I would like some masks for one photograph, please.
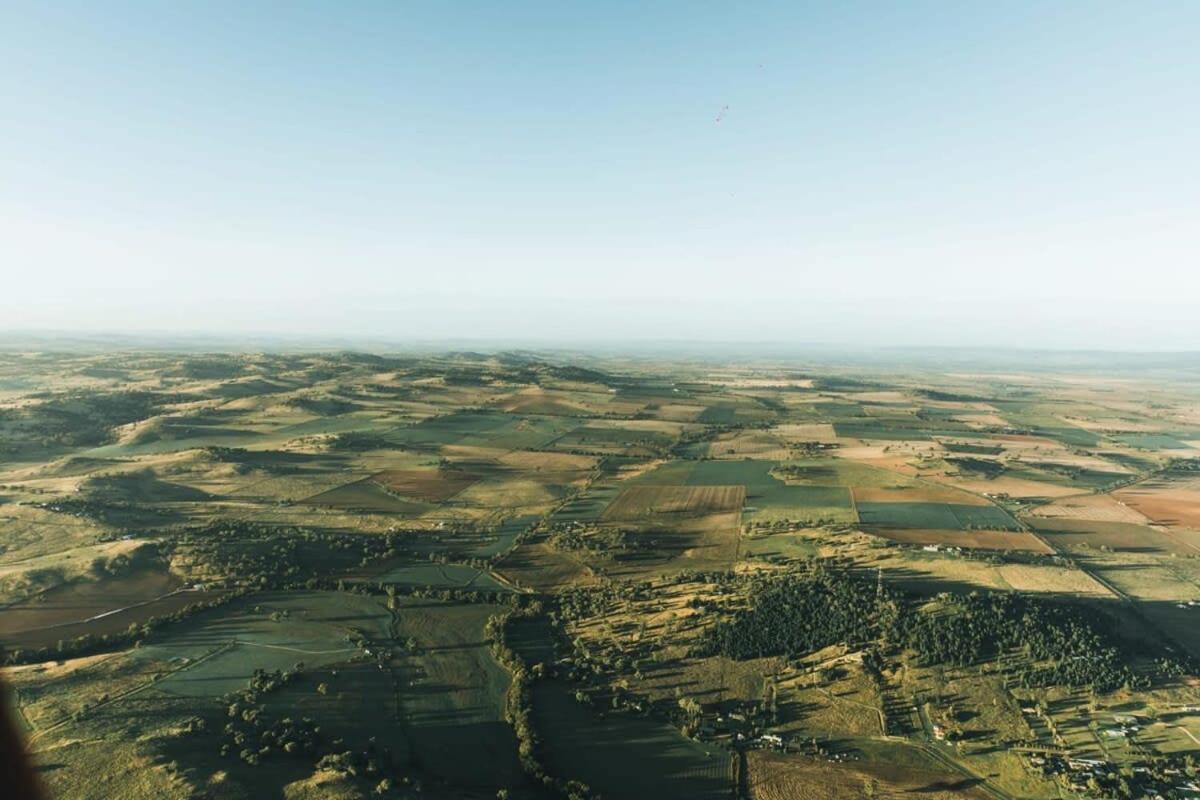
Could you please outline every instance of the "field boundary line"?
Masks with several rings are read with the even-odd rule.
[[[86,712],[90,714],[99,709],[118,702],[155,686],[170,677],[194,667],[218,655],[231,649],[236,641],[230,641],[222,644],[213,650],[198,658],[173,670],[163,673],[147,682],[127,690],[93,706]],[[30,745],[43,735],[58,729],[74,721],[74,715],[68,715],[44,728],[34,731],[25,744]]]
[[[186,588],[180,588],[153,598],[127,606],[103,612],[85,619],[65,622],[34,628],[13,631],[10,635],[38,632],[64,627],[89,623],[120,613],[152,604],[184,592],[194,591]]]
[[[1181,725],[1172,726],[1184,732],[1195,744],[1200,745],[1200,741],[1190,730],[1185,727]]]
[[[358,647],[328,650],[309,650],[281,645],[254,642],[238,639],[233,639],[230,646],[242,645],[287,651],[292,652],[309,655],[326,655],[358,651]]]

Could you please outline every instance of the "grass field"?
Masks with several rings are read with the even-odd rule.
[[[373,639],[390,639],[390,615],[378,599],[338,592],[295,592],[258,595],[233,602],[231,606],[204,613],[173,628],[137,652],[139,658],[181,665],[196,664],[157,683],[157,690],[180,696],[195,697],[217,697],[243,687],[255,669],[271,670],[288,669],[299,661],[311,667],[348,661],[361,651],[351,640],[352,633],[359,632]]]
[[[800,533],[780,533],[767,535],[750,537],[742,545],[747,556],[786,559],[804,559],[818,555],[820,551],[819,545],[815,539]]]
[[[727,800],[733,790],[732,756],[721,748],[703,745],[683,738],[676,729],[665,723],[631,715],[613,714],[598,715],[575,700],[573,690],[558,681],[543,681],[534,686],[534,720],[544,740],[547,766],[554,773],[581,780],[607,797],[638,797],[689,800],[698,799]]]
[[[741,459],[692,462],[680,461],[668,462],[636,478],[636,484],[675,485],[695,487],[745,486],[746,519],[751,522],[772,522],[785,519],[798,522],[822,520],[836,522],[853,522],[855,517],[848,490],[840,486],[819,484],[791,485],[774,473],[780,462],[759,459]]]
[[[509,591],[509,588],[500,582],[488,572],[475,567],[455,564],[442,564],[431,562],[417,562],[393,567],[371,576],[370,583],[388,583],[410,587],[421,587],[467,589],[482,591]]]
[[[990,796],[972,786],[973,781],[959,774],[950,772],[917,750],[893,746],[896,751],[891,763],[875,759],[847,764],[833,764],[798,755],[783,754],[766,751],[753,751],[748,754],[749,786],[755,800],[856,800],[870,796],[892,800],[907,797],[918,797],[927,800],[952,800],[956,798],[973,798],[981,800]]]
[[[552,775],[589,782],[606,797],[735,797],[730,712],[746,715],[748,737],[770,730],[791,737],[793,752],[747,751],[747,797],[999,797],[1062,800],[1057,783],[1022,765],[1021,745],[1039,737],[1019,705],[1045,702],[1073,755],[1106,759],[1114,776],[1171,754],[1200,756],[1197,676],[1159,671],[1166,644],[1199,656],[1200,498],[1200,396],[1188,371],[1111,375],[1039,364],[998,372],[962,367],[800,363],[498,352],[188,354],[163,352],[0,353],[0,640],[17,663],[42,657],[13,647],[126,629],[217,592],[174,591],[199,582],[247,593],[229,604],[156,627],[140,643],[80,642],[88,656],[15,665],[8,676],[46,781],[58,797],[360,800],[376,791],[377,777],[314,770],[313,760],[266,757],[258,767],[219,753],[230,691],[245,689],[254,671],[302,668],[289,685],[263,695],[267,717],[312,716],[333,748],[386,747],[410,779],[379,796],[528,800],[541,796],[520,771],[515,734],[502,715],[510,676],[492,660],[483,626],[498,608],[446,599],[476,589],[529,609],[548,673],[533,698],[542,756]],[[994,658],[933,663],[895,642],[851,632],[808,656],[733,659],[701,648],[717,619],[733,620],[768,585],[815,571],[909,590],[896,613],[918,610],[943,593],[999,592],[1054,600],[1121,635],[1139,682],[1111,693],[1040,683],[1030,651],[1017,647]],[[1106,741],[1097,735],[1121,707],[1146,716],[1141,742]],[[962,728],[960,745],[936,741],[933,724]],[[784,615],[779,626],[820,626],[820,614]],[[207,719],[212,736],[184,734],[193,718]],[[124,560],[144,548],[155,557],[131,570]],[[874,626],[891,605],[862,616]]]
[[[418,646],[415,651],[402,655],[396,668],[398,688],[397,695],[403,731],[409,743],[410,759],[423,771],[437,775],[457,785],[471,788],[514,787],[525,782],[517,756],[517,742],[511,727],[504,722],[503,707],[510,676],[492,658],[483,635],[484,623],[499,609],[488,605],[440,604],[412,600],[403,602],[397,610],[395,632],[398,639],[413,638]]]
[[[741,510],[745,497],[745,488],[741,486],[657,486],[639,485],[626,488],[608,507],[600,517],[604,521],[636,520],[664,515],[673,516],[690,516]]]
[[[965,505],[942,503],[907,502],[861,502],[856,504],[860,520],[864,526],[871,527],[935,529],[962,529],[975,528],[991,530],[1020,530],[1020,525],[1006,512],[996,506]]]
[[[390,514],[418,514],[432,507],[420,502],[402,499],[394,495],[373,479],[363,479],[314,495],[303,500],[303,504],[340,509]]]
[[[1200,537],[1193,543],[1182,537],[1134,523],[1089,520],[1055,517],[1030,517],[1028,521],[1041,535],[1055,547],[1069,549],[1106,549],[1136,553],[1156,553],[1166,555],[1200,555]]]
[[[652,455],[669,445],[675,437],[671,431],[649,428],[612,427],[596,425],[586,426],[577,427],[554,440],[553,445],[556,449],[610,455]]]

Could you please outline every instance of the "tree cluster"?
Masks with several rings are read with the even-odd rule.
[[[1150,678],[1133,670],[1130,662],[1139,655],[1156,655],[1144,650],[1140,653],[1114,635],[1097,615],[1069,602],[1044,600],[1013,593],[974,593],[960,596],[940,595],[934,604],[847,573],[830,571],[818,565],[807,571],[785,576],[753,579],[746,602],[706,630],[694,653],[701,656],[722,655],[738,659],[777,656],[797,657],[837,643],[912,651],[921,665],[970,665],[1012,652],[1027,656],[1017,678],[1027,686],[1068,685],[1103,691],[1146,685]],[[1195,666],[1161,650],[1156,664],[1160,674],[1175,675],[1193,672]]]
[[[596,797],[587,785],[578,781],[550,775],[540,755],[540,740],[533,717],[533,684],[544,677],[543,664],[528,665],[507,641],[508,624],[516,619],[537,617],[543,612],[539,602],[527,607],[515,607],[490,618],[485,627],[485,634],[491,643],[491,651],[494,658],[509,671],[512,677],[505,701],[505,718],[513,728],[518,742],[518,756],[523,769],[531,779],[566,800],[590,800]]]

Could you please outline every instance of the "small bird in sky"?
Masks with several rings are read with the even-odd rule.
[[[721,109],[716,117],[714,121],[717,124],[721,123],[729,109],[729,105],[724,105]]]

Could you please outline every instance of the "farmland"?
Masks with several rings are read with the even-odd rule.
[[[1200,750],[1200,447],[1200,390],[1194,374],[1132,374],[1119,380],[1084,372],[961,373],[922,368],[590,357],[585,365],[563,354],[149,353],[0,354],[0,537],[0,644],[17,717],[46,787],[61,797],[730,798],[768,800],[795,797],[1061,798],[1178,795]]]

